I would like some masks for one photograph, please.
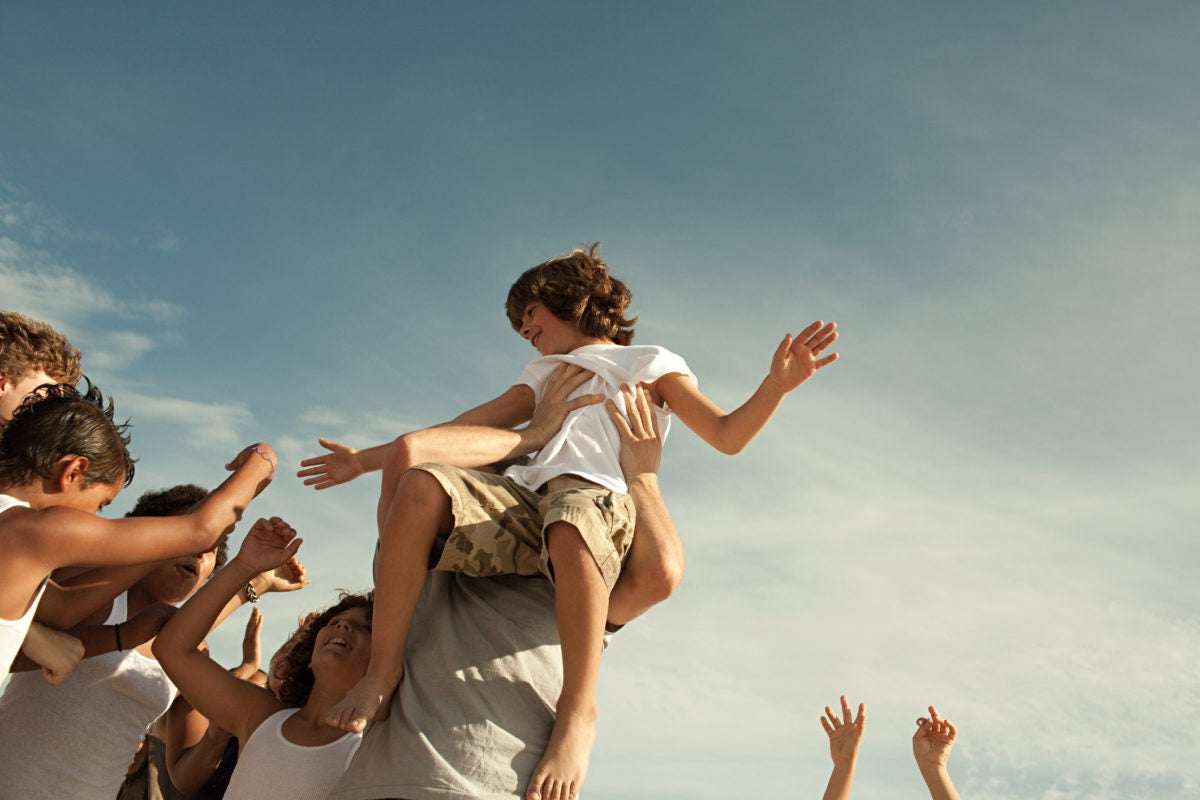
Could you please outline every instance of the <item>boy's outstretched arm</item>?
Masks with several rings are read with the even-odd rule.
[[[548,382],[541,402],[534,408],[533,390],[526,386],[515,386],[498,398],[463,414],[447,423],[405,434],[391,442],[360,450],[322,438],[318,442],[330,453],[303,460],[297,476],[319,491],[352,480],[365,472],[381,470],[390,458],[407,465],[427,462],[445,463],[467,468],[475,468],[527,454],[542,447],[557,432],[568,413],[583,406],[599,402],[603,396],[594,394],[569,399],[570,394],[590,378],[593,374],[574,365],[562,364]],[[526,421],[531,424],[516,431],[511,427]]]
[[[957,735],[957,730],[951,722],[940,717],[935,707],[929,706],[930,718],[921,717],[917,721],[918,728],[913,737],[913,753],[919,769],[933,800],[959,800],[959,796],[949,775],[947,765],[950,752]]]
[[[202,551],[213,547],[222,533],[234,525],[250,501],[271,482],[277,457],[269,446],[260,443],[243,449],[225,468],[234,473],[187,514],[165,517],[133,517],[111,520],[65,506],[52,506],[41,510],[11,509],[5,514],[9,532],[29,542],[28,558],[47,573],[59,567],[73,565],[108,566],[165,560]]]
[[[683,544],[660,494],[657,476],[662,444],[655,415],[647,391],[639,385],[635,393],[623,386],[625,406],[630,412],[627,420],[610,400],[606,402],[608,412],[621,438],[620,463],[636,509],[636,527],[630,553],[610,596],[607,623],[610,631],[620,627],[671,595],[682,580],[684,561]]]
[[[740,452],[763,428],[777,409],[785,396],[821,369],[837,359],[837,354],[820,357],[821,353],[837,340],[836,323],[825,324],[818,320],[796,336],[786,335],[774,354],[769,373],[751,397],[733,412],[727,413],[700,392],[693,378],[675,372],[655,381],[654,389],[681,421],[717,450],[728,455]]]
[[[845,696],[840,696],[841,718],[828,706],[825,707],[825,715],[819,719],[829,739],[830,753],[834,765],[822,800],[849,800],[861,741],[865,726],[865,703],[859,704],[856,716],[852,717],[848,701]]]

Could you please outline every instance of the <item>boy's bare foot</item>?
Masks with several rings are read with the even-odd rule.
[[[397,683],[365,674],[341,700],[327,711],[323,719],[326,724],[351,732],[363,732],[369,720],[379,721],[388,718],[391,697]]]
[[[544,755],[535,770],[526,793],[526,800],[574,800],[581,789],[586,775],[590,757],[590,751],[595,739],[594,715],[580,714],[560,714],[556,721]]]

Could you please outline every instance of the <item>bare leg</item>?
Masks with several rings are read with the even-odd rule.
[[[574,525],[558,522],[547,529],[547,541],[555,576],[557,618],[563,657],[563,687],[557,704],[556,720],[546,751],[534,771],[525,800],[573,800],[583,785],[595,736],[594,727],[597,714],[595,691],[608,605],[608,591],[597,564]]]
[[[391,695],[402,676],[404,648],[414,612],[425,581],[431,551],[438,534],[448,532],[453,525],[450,500],[436,479],[423,471],[409,471],[401,477],[384,524],[380,530],[380,546],[373,618],[371,657],[367,672],[343,698],[326,713],[324,723],[349,731],[362,731],[370,719],[386,719]]]

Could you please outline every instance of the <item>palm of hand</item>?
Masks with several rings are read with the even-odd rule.
[[[326,477],[335,484],[341,484],[352,480],[362,474],[362,470],[354,457],[354,451],[349,447],[338,445],[329,455],[325,457]]]
[[[913,739],[913,750],[916,761],[939,766],[946,766],[953,742],[943,734],[939,734],[932,732],[927,732],[923,735],[919,735]]]
[[[862,734],[862,726],[855,724],[842,726],[829,734],[830,754],[835,764],[853,756],[857,752]]]
[[[247,533],[239,552],[239,557],[259,572],[275,569],[286,561],[285,555],[291,537],[282,537],[272,522],[260,518]]]

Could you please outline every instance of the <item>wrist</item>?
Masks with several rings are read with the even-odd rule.
[[[243,591],[246,585],[253,582],[255,590],[260,594],[264,591],[264,582],[259,579],[260,571],[236,556],[223,567],[222,571],[239,584]]]
[[[657,490],[659,485],[657,472],[636,472],[625,476],[626,483],[632,493],[635,487],[651,490]]]

